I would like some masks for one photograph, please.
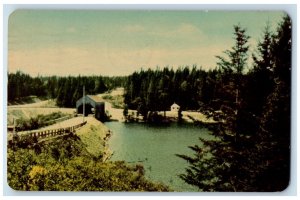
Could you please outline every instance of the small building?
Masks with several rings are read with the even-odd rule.
[[[170,108],[171,112],[178,112],[180,108],[180,106],[175,103],[171,105],[171,110]]]
[[[83,97],[79,99],[76,103],[76,110],[78,114],[81,113],[82,115],[83,111],[83,104],[85,104],[85,116],[89,115],[90,114],[94,114],[95,118],[99,120],[103,120],[105,117],[105,104],[103,100],[99,97],[95,95],[85,95],[83,100]]]

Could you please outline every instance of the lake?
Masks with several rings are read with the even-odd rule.
[[[187,147],[196,144],[201,145],[199,137],[207,139],[213,138],[208,129],[199,127],[192,124],[182,124],[172,123],[168,125],[152,125],[144,123],[132,123],[110,122],[106,122],[105,125],[113,131],[113,134],[109,141],[109,147],[114,153],[111,159],[113,161],[120,160],[124,160],[129,163],[141,163],[144,165],[146,177],[153,181],[160,182],[168,186],[175,191],[198,191],[197,188],[186,183],[178,177],[178,175],[185,172],[185,168],[188,167],[188,163],[184,160],[174,155],[177,154],[192,155],[194,152]]]

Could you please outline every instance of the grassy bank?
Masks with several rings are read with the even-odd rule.
[[[110,133],[109,129],[102,123],[94,118],[92,117],[86,117],[88,118],[84,118],[89,122],[87,124],[76,131],[76,135],[80,138],[81,142],[85,145],[86,150],[92,155],[96,157],[100,157],[106,155],[109,151],[106,144],[106,139],[109,137]]]
[[[102,124],[102,126],[96,123],[93,119],[89,119],[89,125],[78,130],[76,134],[70,134],[62,137],[49,140],[35,144],[22,145],[14,144],[8,147],[7,169],[8,183],[10,187],[16,190],[31,191],[169,191],[168,187],[161,184],[152,182],[146,179],[144,175],[144,169],[142,165],[129,165],[122,161],[114,162],[108,161],[103,163],[103,158],[105,150],[105,141],[108,129]]]
[[[17,119],[16,122],[16,130],[19,131],[35,130],[40,128],[54,124],[61,120],[65,120],[71,117],[72,116],[61,112],[52,112],[54,113],[44,115],[42,114],[38,115],[35,117],[30,117],[29,119],[23,118]]]

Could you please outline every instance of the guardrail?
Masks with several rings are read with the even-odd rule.
[[[72,116],[72,114],[68,114],[68,115],[55,119],[44,122],[45,125],[47,126],[51,125],[55,123],[61,122],[75,117],[74,113]],[[17,131],[18,127],[16,126],[17,127],[13,127],[15,126],[10,124],[8,125],[7,126],[7,130],[8,132],[12,132],[14,128],[16,128]]]
[[[25,133],[19,136],[23,138],[35,138],[39,139],[40,138],[44,138],[54,136],[66,134],[68,134],[72,132],[74,132],[74,130],[80,127],[81,127],[87,123],[86,121],[84,122],[83,122],[74,126],[63,128],[47,130],[37,131],[33,131]]]

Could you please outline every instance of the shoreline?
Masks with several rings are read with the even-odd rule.
[[[104,126],[108,129],[106,133],[106,135],[103,139],[104,141],[103,146],[104,150],[103,151],[102,162],[104,162],[109,161],[112,156],[114,152],[112,152],[112,151],[109,147],[108,140],[109,142],[109,140],[112,136],[113,132],[104,124]]]
[[[113,108],[109,102],[104,102],[109,105],[107,110],[110,116],[110,120],[107,122],[116,121],[114,122],[125,123],[149,123],[145,121],[144,121],[142,116],[141,115],[137,116],[137,111],[135,110],[128,110],[129,116],[130,114],[130,119],[126,119],[123,115],[123,109]],[[198,125],[209,126],[214,125],[219,123],[221,122],[216,121],[211,117],[206,117],[208,116],[200,112],[194,111],[182,111],[182,123],[194,124]],[[104,143],[103,144],[104,151],[103,149],[103,162],[109,161],[112,156],[113,156],[114,152],[109,148],[109,143],[108,145],[109,140],[112,136],[113,132],[103,123],[103,124],[107,129],[105,137],[103,139]],[[160,124],[166,124],[171,123],[178,122],[178,113],[176,112],[169,111],[165,111],[166,117],[164,121],[157,123]],[[158,111],[157,114],[163,117],[164,116],[164,112],[162,111]],[[157,122],[149,122],[154,124]]]
[[[207,115],[203,114],[203,113],[195,111],[182,111],[182,122],[189,123],[205,124],[210,125],[219,123],[221,122],[216,121],[211,117],[207,117]],[[124,118],[122,109],[110,108],[108,111],[110,115],[111,116],[110,121],[126,122],[131,122],[146,123],[141,115],[137,116],[137,111],[135,110],[129,110],[128,112],[128,116],[130,116],[126,119]],[[166,117],[162,122],[162,123],[167,122],[178,122],[178,112],[166,111]],[[157,114],[162,117],[164,116],[164,111],[157,111]]]

